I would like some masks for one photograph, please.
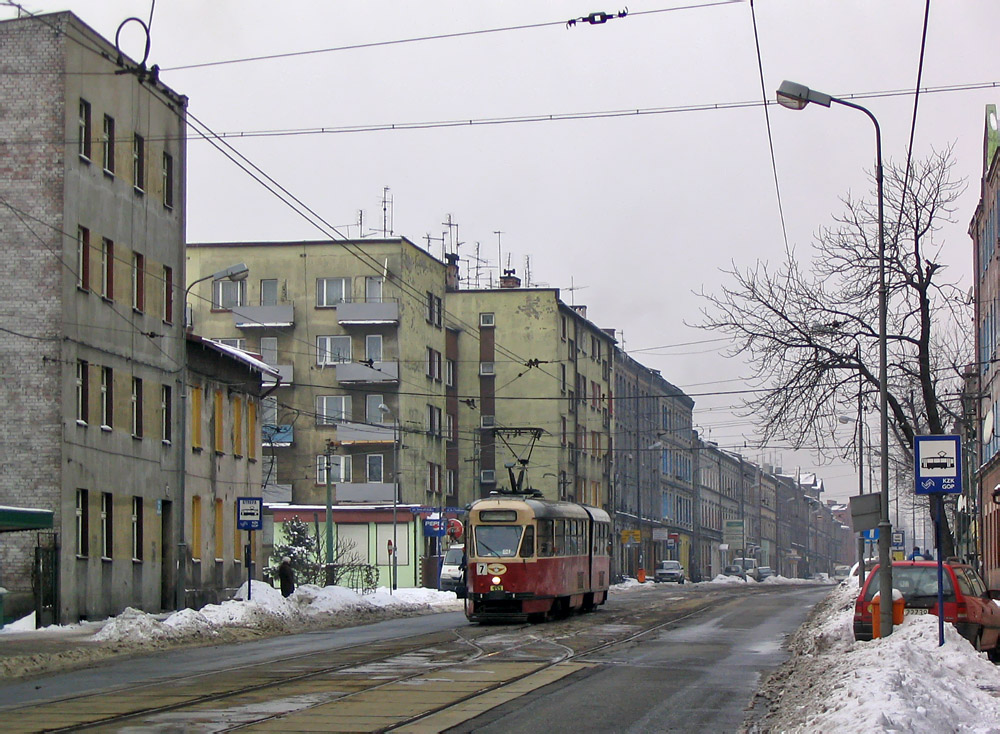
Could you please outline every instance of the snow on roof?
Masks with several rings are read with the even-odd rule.
[[[265,374],[276,378],[280,376],[278,369],[267,364],[257,357],[245,351],[207,338],[195,337],[202,344],[225,354]]]

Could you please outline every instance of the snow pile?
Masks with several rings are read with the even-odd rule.
[[[183,609],[160,620],[156,616],[131,608],[110,619],[95,636],[96,640],[114,642],[154,642],[166,640],[182,641],[215,636],[223,628],[243,628],[261,632],[302,630],[345,616],[353,618],[384,609],[396,612],[409,613],[424,611],[460,611],[463,607],[454,593],[425,589],[398,589],[390,594],[388,589],[381,588],[368,595],[360,595],[347,588],[302,585],[287,600],[276,589],[265,583],[254,580],[249,601],[245,600],[248,585],[241,586],[233,600],[206,606],[199,610]]]
[[[772,710],[764,722],[750,730],[793,732],[1000,732],[1000,669],[988,661],[985,653],[979,653],[949,624],[945,625],[945,646],[938,647],[938,618],[933,615],[909,615],[890,637],[859,643],[853,640],[853,608],[858,589],[855,583],[845,582],[832,591],[793,637],[790,646],[794,656],[765,683],[759,695],[770,699]]]

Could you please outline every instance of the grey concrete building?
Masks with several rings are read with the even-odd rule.
[[[168,89],[69,12],[13,19],[0,23],[0,55],[6,73],[0,75],[0,216],[6,259],[0,278],[2,397],[10,417],[0,428],[0,504],[53,510],[52,533],[6,534],[0,541],[0,584],[12,591],[8,612],[27,611],[31,607],[32,567],[37,557],[42,622],[105,616],[131,606],[153,611],[172,606],[178,528],[172,508],[180,484],[176,400],[185,351],[176,289],[183,281],[185,129],[186,98]]]

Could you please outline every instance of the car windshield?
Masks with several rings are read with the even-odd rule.
[[[932,602],[936,600],[938,591],[937,572],[936,566],[893,566],[892,573],[892,582],[893,588],[898,589],[909,604],[917,601]],[[945,601],[955,601],[950,572],[946,568],[943,574],[943,593]],[[876,573],[868,584],[865,594],[865,600],[870,601],[879,590],[879,579]]]
[[[661,568],[663,570],[679,570],[681,566],[678,561],[663,561]]]
[[[446,553],[443,563],[446,565],[460,565],[461,563],[464,548],[452,547]]]
[[[744,569],[740,566],[728,566],[724,568],[724,573],[742,573]]]
[[[512,557],[516,555],[523,528],[519,526],[478,525],[475,529],[475,548],[477,557]]]

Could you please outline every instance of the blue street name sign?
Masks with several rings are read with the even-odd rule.
[[[960,493],[962,489],[961,473],[962,469],[961,442],[959,436],[949,435],[915,436],[914,458],[915,494],[933,494]]]
[[[258,497],[237,497],[237,504],[238,509],[237,520],[237,528],[240,530],[262,530],[262,498]]]
[[[867,540],[874,541],[878,540],[879,536],[879,531],[877,527],[873,529],[863,531],[863,537]]]

